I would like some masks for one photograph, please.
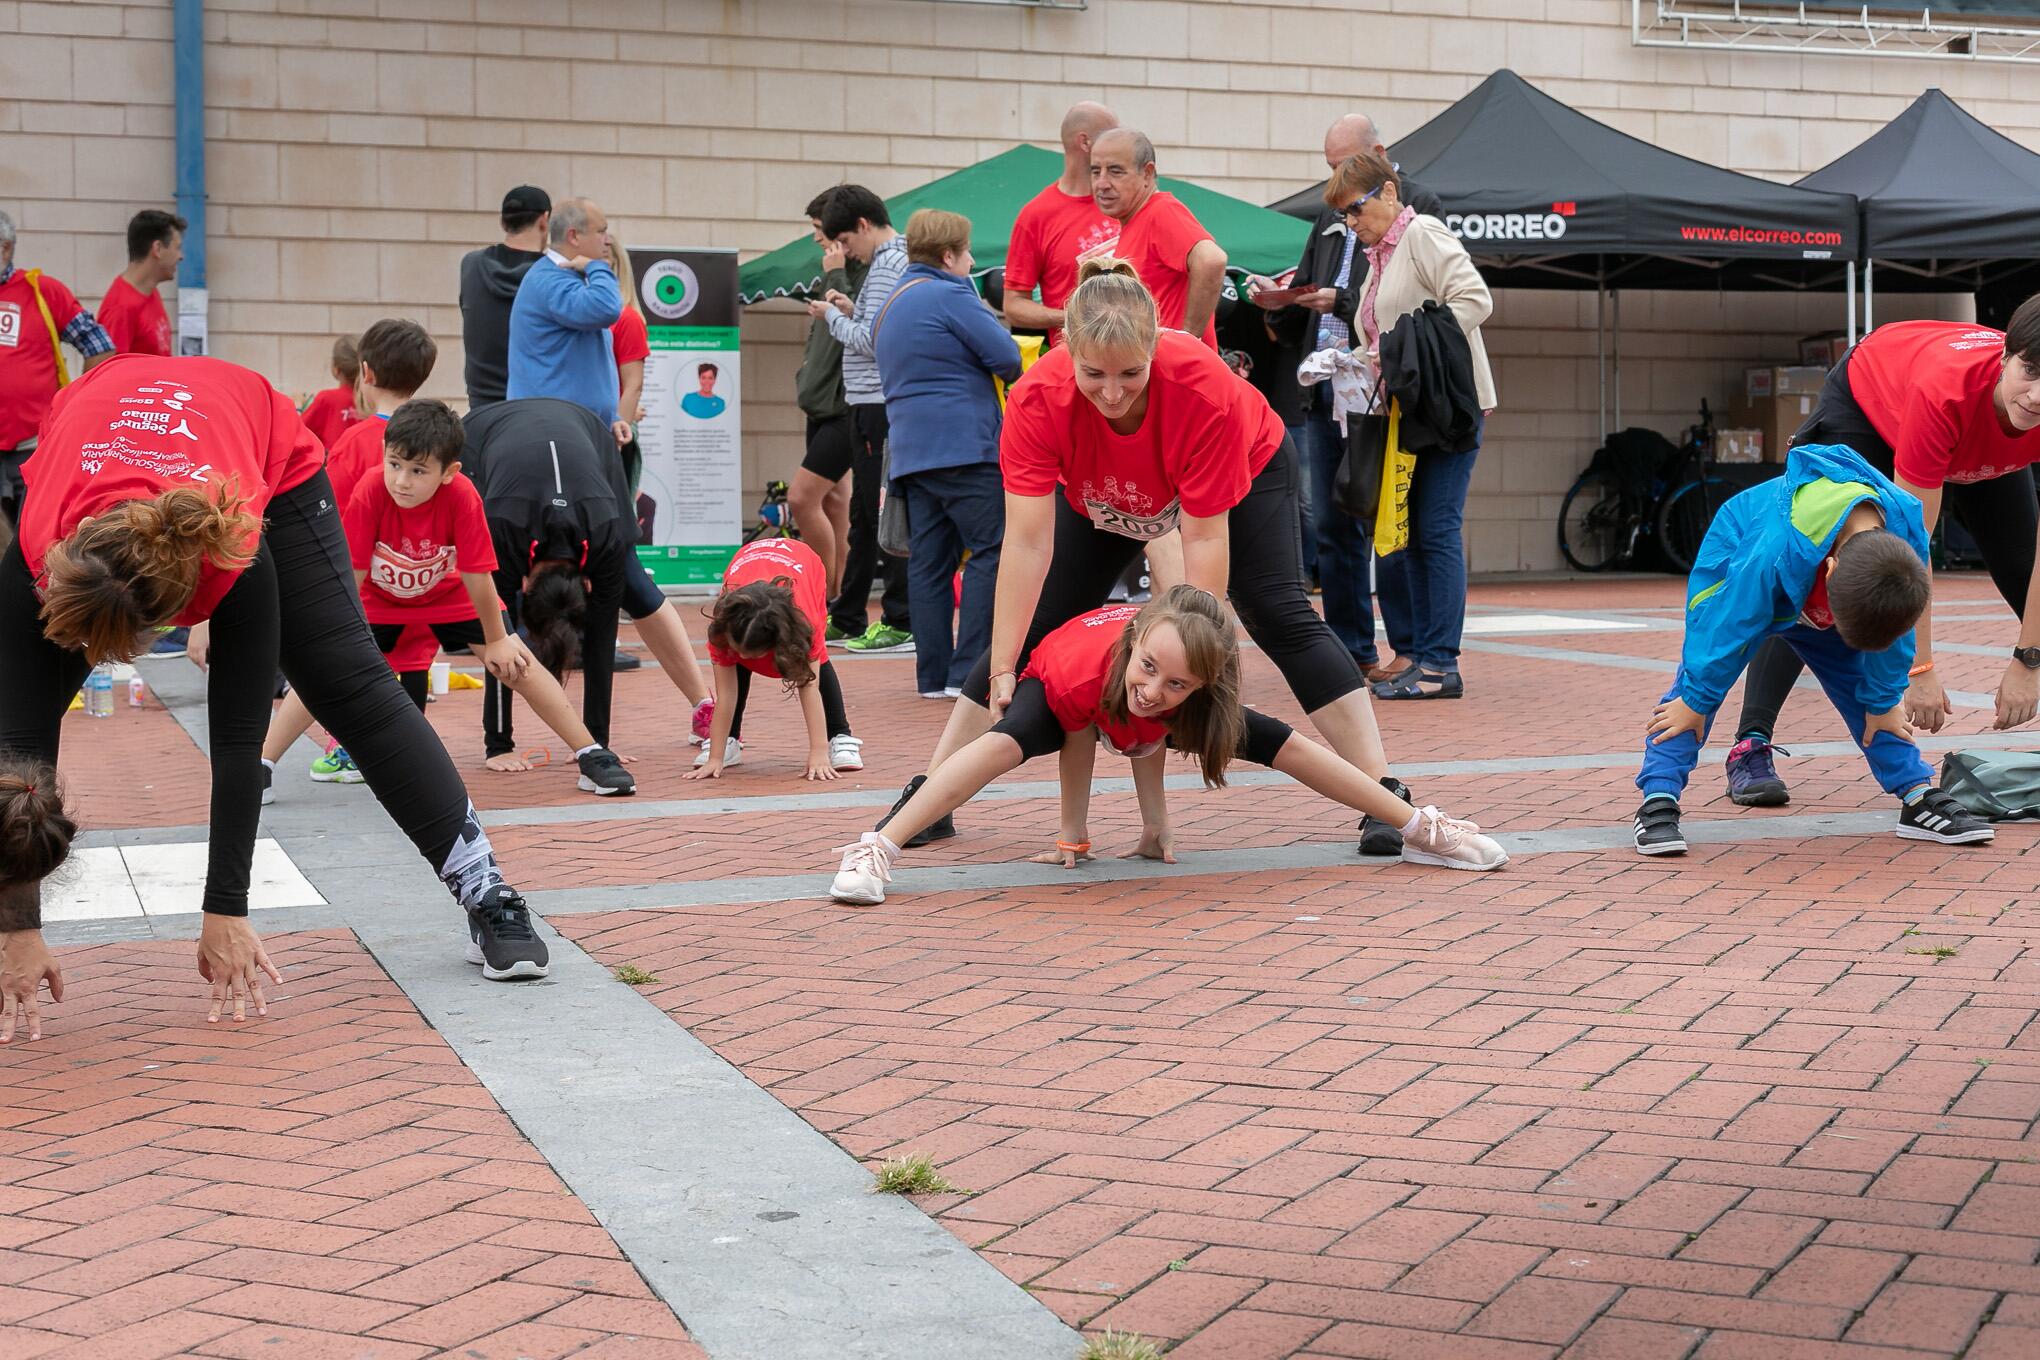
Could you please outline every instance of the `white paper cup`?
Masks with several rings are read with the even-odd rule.
[[[430,693],[437,696],[446,696],[450,690],[451,663],[447,661],[438,661],[431,664],[429,674]]]

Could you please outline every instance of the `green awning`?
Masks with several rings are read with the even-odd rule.
[[[973,222],[972,248],[979,276],[1003,266],[1012,225],[1022,207],[1063,171],[1061,155],[1032,146],[1022,145],[886,200],[893,222],[902,229],[911,213],[920,207],[936,207],[963,214]],[[1232,271],[1273,274],[1296,266],[1311,224],[1185,181],[1162,177],[1159,184],[1186,204],[1227,252]],[[805,235],[740,267],[740,298],[748,304],[779,297],[806,297],[820,284],[820,248]]]

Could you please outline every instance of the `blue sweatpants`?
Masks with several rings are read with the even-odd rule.
[[[1834,631],[1797,624],[1777,635],[1804,661],[1844,720],[1859,747],[1863,744],[1865,713],[1858,697],[1862,676],[1862,654],[1848,646]],[[1646,798],[1659,794],[1680,797],[1697,763],[1705,735],[1682,734],[1661,743],[1646,742],[1644,760],[1635,784]],[[1881,788],[1899,796],[1933,780],[1931,770],[1915,744],[1887,732],[1878,732],[1864,753]],[[1681,696],[1683,675],[1663,697],[1668,701]]]

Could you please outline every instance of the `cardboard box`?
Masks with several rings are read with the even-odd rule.
[[[1799,343],[1800,364],[1830,369],[1839,362],[1848,349],[1847,336],[1841,332],[1831,332],[1803,338]]]
[[[1757,427],[1721,428],[1715,430],[1713,456],[1714,462],[1756,464],[1764,461],[1764,432]]]
[[[1827,368],[1815,365],[1754,368],[1746,369],[1745,399],[1752,403],[1780,396],[1817,395],[1825,381]]]
[[[1816,400],[1815,396],[1802,394],[1764,398],[1729,410],[1724,423],[1726,428],[1755,429],[1761,433],[1764,462],[1783,463],[1792,436],[1812,413]]]

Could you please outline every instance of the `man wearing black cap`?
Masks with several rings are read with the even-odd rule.
[[[465,382],[471,409],[505,400],[510,322],[513,301],[526,272],[544,253],[552,205],[545,190],[527,185],[514,188],[503,199],[500,219],[505,238],[501,243],[470,252],[462,260],[459,299],[462,312],[465,356]]]

